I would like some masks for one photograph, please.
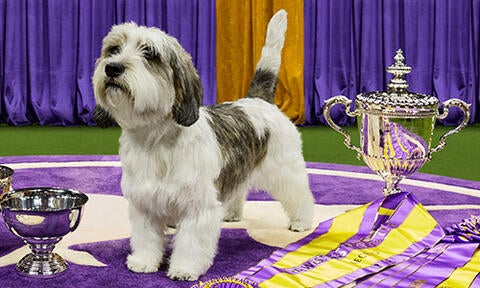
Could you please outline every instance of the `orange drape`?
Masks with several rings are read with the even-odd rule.
[[[303,69],[304,65],[303,14],[303,0],[216,0],[217,41],[216,52],[217,60],[216,64],[217,78],[217,103],[235,100],[246,95],[255,69],[256,64],[260,57],[266,34],[266,29],[268,22],[275,12],[280,9],[285,9],[288,14],[288,23],[286,39],[282,55],[282,64],[280,69],[279,78],[275,99],[277,106],[296,124],[303,123],[305,119],[304,104],[304,98]]]

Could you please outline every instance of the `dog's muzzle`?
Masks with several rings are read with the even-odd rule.
[[[105,73],[107,77],[105,80],[105,88],[114,89],[126,90],[125,87],[120,83],[122,82],[120,76],[124,73],[125,69],[125,65],[119,62],[113,62],[108,64],[105,67]]]
[[[121,63],[117,62],[112,62],[114,63],[110,63],[105,66],[105,72],[108,77],[115,78],[121,75],[122,75],[125,70],[125,66]]]

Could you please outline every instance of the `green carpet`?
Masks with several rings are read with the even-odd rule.
[[[12,127],[1,124],[0,129],[0,156],[31,155],[68,155],[91,154],[118,154],[118,138],[120,134],[120,127],[103,129],[96,127],[60,127],[38,126]],[[466,128],[458,134],[452,136],[447,139],[447,145],[445,149],[433,155],[433,159],[424,166],[420,171],[424,173],[434,174],[472,180],[480,181],[480,125],[477,124]],[[299,127],[302,134],[305,161],[334,163],[356,165],[365,165],[362,161],[357,159],[355,152],[348,149],[343,145],[343,136],[325,126],[317,126],[313,127]],[[451,128],[449,127],[438,126],[435,131],[432,145],[436,145],[440,136]],[[358,131],[356,127],[352,126],[344,128],[352,134],[352,143],[358,145]]]

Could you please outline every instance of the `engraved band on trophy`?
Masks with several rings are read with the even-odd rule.
[[[356,108],[353,112],[350,108],[351,100],[344,96],[336,96],[326,100],[323,114],[329,126],[345,136],[344,144],[349,148],[357,152],[370,169],[382,177],[386,184],[382,194],[386,195],[401,192],[398,184],[404,178],[412,174],[429,161],[434,153],[443,149],[446,144],[446,138],[458,132],[467,125],[470,117],[469,105],[458,99],[451,99],[443,102],[443,113],[439,113],[439,101],[436,97],[409,92],[407,82],[404,78],[406,74],[411,72],[411,68],[405,65],[405,60],[402,50],[398,50],[394,58],[395,63],[385,70],[394,76],[388,84],[389,90],[385,92],[376,91],[359,94],[355,100]],[[337,104],[344,104],[346,114],[350,117],[356,117],[360,134],[360,147],[352,145],[350,135],[333,121],[330,115],[331,107]],[[436,119],[445,119],[451,106],[458,106],[463,112],[464,116],[462,122],[455,128],[444,134],[436,147],[430,148]]]

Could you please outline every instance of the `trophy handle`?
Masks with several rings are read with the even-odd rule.
[[[445,148],[446,142],[446,138],[452,135],[457,133],[461,130],[466,127],[470,118],[470,108],[469,110],[470,105],[461,100],[457,99],[451,99],[444,102],[444,110],[442,114],[437,117],[439,119],[443,119],[447,117],[450,106],[457,106],[463,111],[464,115],[463,121],[454,129],[449,131],[442,136],[441,137],[437,146],[429,151],[428,155],[428,159],[431,159],[433,153],[440,151]]]
[[[337,104],[343,104],[345,107],[345,111],[348,117],[354,117],[358,116],[356,111],[351,112],[349,108],[352,101],[344,96],[335,96],[325,101],[325,104],[323,114],[329,126],[336,131],[344,135],[345,139],[343,143],[350,149],[356,151],[360,156],[361,152],[361,149],[351,144],[351,137],[346,130],[343,129],[335,123],[332,119],[330,115],[330,111],[332,107]]]

